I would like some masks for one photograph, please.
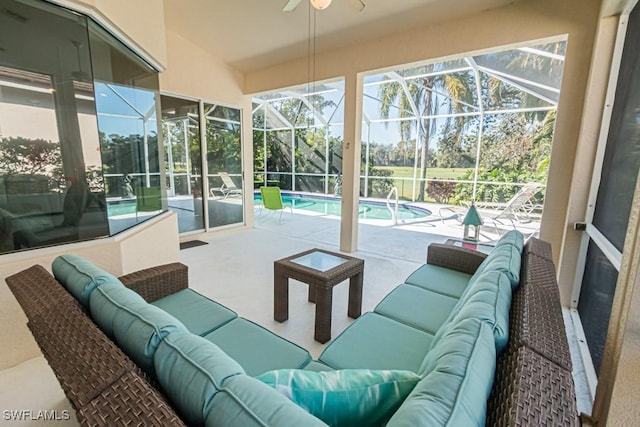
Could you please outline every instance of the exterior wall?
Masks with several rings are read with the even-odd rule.
[[[572,180],[595,34],[598,22],[600,6],[600,0],[567,0],[563,2],[523,0],[512,4],[473,15],[412,30],[377,40],[317,55],[315,75],[320,80],[349,76],[421,61],[453,58],[464,53],[484,51],[503,46],[515,46],[533,41],[566,36],[568,40],[561,97],[558,106],[558,111],[541,232],[541,238],[552,242],[556,264],[575,272],[575,260],[567,253],[567,263],[561,257],[563,242],[578,239],[567,222],[559,219],[567,218],[572,193],[584,195],[588,190],[588,181],[572,187]],[[307,76],[307,57],[245,75],[244,93],[257,93],[305,83]],[[574,277],[563,276],[560,282],[564,305],[568,306]],[[584,209],[583,201],[578,197],[575,205],[580,209]],[[348,231],[340,235],[357,235]]]
[[[4,278],[37,264],[41,265],[49,270],[52,262],[58,256],[64,254],[76,254],[88,259],[100,267],[118,276],[149,267],[179,261],[178,229],[176,213],[167,213],[148,221],[131,230],[122,233],[114,237],[33,250],[0,256],[0,282],[4,283]],[[34,357],[39,356],[40,352],[26,325],[26,316],[6,285],[0,287],[0,320],[4,326],[0,331],[0,347],[6,349],[0,353],[0,370],[14,366]]]

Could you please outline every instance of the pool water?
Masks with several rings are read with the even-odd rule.
[[[335,216],[340,216],[341,210],[341,200],[339,199],[315,196],[288,194],[282,194],[282,200],[285,205],[289,204],[295,209]],[[384,202],[364,201],[360,201],[359,206],[359,219],[392,220],[391,213]],[[398,208],[398,220],[407,220],[425,218],[431,214],[429,210],[422,208],[400,204]],[[255,194],[254,201],[257,205],[261,204],[261,194]],[[393,202],[390,207],[394,208]]]
[[[108,216],[110,217],[123,215],[134,214],[136,213],[136,201],[121,201],[114,203],[108,203],[107,206]]]

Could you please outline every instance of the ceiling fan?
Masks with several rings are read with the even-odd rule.
[[[309,0],[311,5],[317,10],[323,10],[329,7],[333,0]],[[303,0],[288,0],[288,1],[283,8],[283,12],[291,12],[296,9]],[[349,0],[356,4],[359,11],[362,11],[366,6],[363,0]]]

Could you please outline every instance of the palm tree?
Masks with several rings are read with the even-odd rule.
[[[426,181],[428,143],[430,138],[436,131],[436,121],[430,118],[440,114],[463,113],[473,101],[475,94],[473,88],[473,75],[467,72],[449,73],[440,73],[446,64],[440,63],[388,74],[384,78],[390,81],[379,86],[380,111],[381,117],[385,120],[389,118],[392,106],[397,105],[401,118],[418,117],[420,148],[420,188],[418,196],[418,201],[424,201]],[[404,120],[398,122],[402,138],[407,141],[411,140],[413,131],[412,121]],[[465,120],[461,117],[447,118],[447,125],[455,123],[457,131],[457,138],[461,137]],[[417,78],[405,77],[411,75],[417,75],[422,76]]]

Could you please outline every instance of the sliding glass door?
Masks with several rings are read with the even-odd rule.
[[[168,208],[177,214],[180,233],[203,230],[205,226],[203,205],[201,140],[200,135],[199,102],[195,100],[184,99],[172,96],[162,95],[161,100],[163,135],[164,142],[166,185],[168,200]]]
[[[241,110],[214,104],[204,103],[204,117],[206,141],[206,160],[208,184],[209,191],[207,195],[208,216],[210,228],[243,223],[243,198],[244,188],[242,174],[241,125]]]

